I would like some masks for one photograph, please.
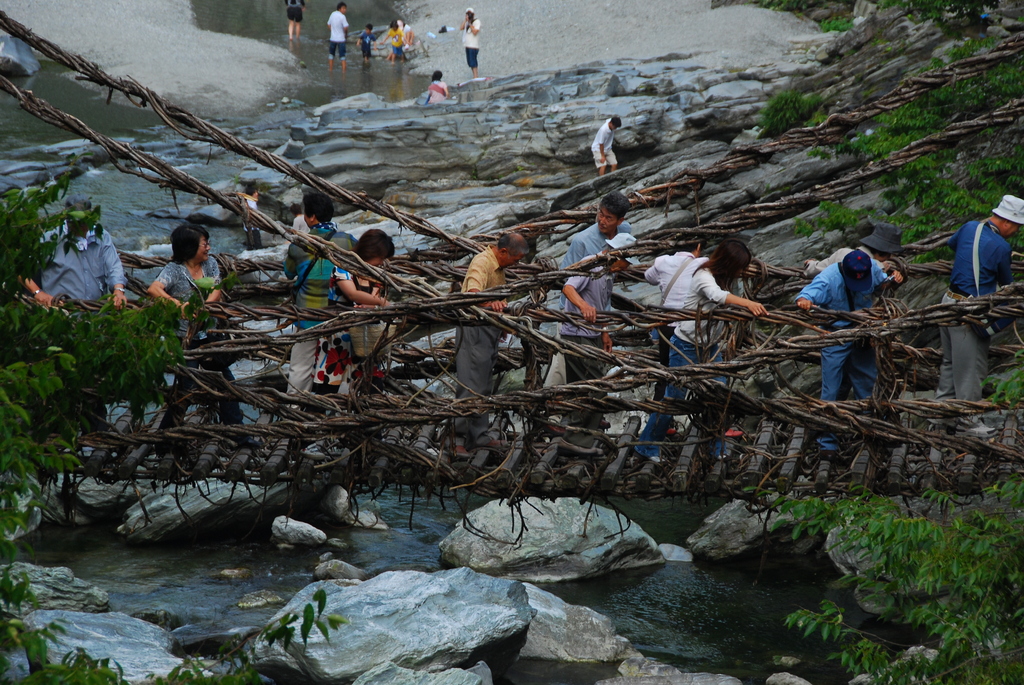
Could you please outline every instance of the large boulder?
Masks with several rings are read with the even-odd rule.
[[[329,642],[317,630],[312,631],[307,645],[295,640],[286,651],[279,643],[256,642],[253,662],[260,673],[284,685],[292,683],[347,683],[386,661],[407,668],[431,672],[472,665],[482,659],[499,675],[511,664],[522,647],[532,615],[526,590],[521,583],[488,577],[468,569],[455,569],[428,574],[414,571],[387,572],[354,587],[340,587],[328,581],[311,584],[299,592],[270,622],[276,621],[287,612],[301,614],[317,590],[323,589],[327,596],[325,613],[341,615],[349,621],[331,633]]]
[[[520,658],[565,662],[615,662],[640,655],[627,639],[616,634],[614,626],[609,618],[589,608],[568,604],[558,597],[531,584],[525,583],[531,607],[536,611],[527,635],[527,641],[520,653]]]
[[[461,669],[450,669],[437,673],[431,673],[403,668],[391,662],[387,662],[378,666],[363,674],[356,680],[354,685],[483,685],[483,680],[480,675]]]
[[[766,522],[767,514],[749,511],[747,501],[733,500],[720,508],[705,520],[700,528],[687,539],[686,544],[696,560],[721,561],[754,557],[761,555],[765,543],[770,543],[773,552],[800,555],[807,554],[821,544],[820,537],[803,537],[796,541],[792,540],[792,516],[779,514],[773,511],[770,520]],[[780,517],[786,524],[771,532]]]
[[[147,494],[126,512],[124,523],[116,530],[126,537],[128,544],[145,544],[190,539],[198,536],[210,536],[226,532],[248,531],[256,527],[268,528],[275,517],[282,514],[297,515],[315,506],[320,492],[314,489],[295,490],[289,483],[280,483],[265,489],[251,488],[243,484],[235,484],[209,479],[192,486],[167,486]]]
[[[30,76],[40,71],[40,64],[29,46],[19,39],[5,34],[0,34],[0,74],[9,77],[17,77]]]
[[[33,609],[50,610],[63,610],[90,613],[109,612],[109,598],[107,592],[75,577],[71,569],[63,567],[44,567],[26,563],[17,562],[9,566],[10,577],[17,579],[24,575],[28,578],[30,588],[36,599],[37,606],[23,605],[19,614],[23,615]]]
[[[583,504],[570,497],[552,501],[533,499],[523,502],[519,513],[496,500],[468,514],[469,528],[463,522],[440,543],[442,559],[453,566],[467,566],[483,573],[533,582],[550,582],[593,577],[623,569],[662,564],[664,560],[654,540],[637,525],[618,516],[608,508]]]
[[[150,674],[165,676],[183,661],[173,655],[174,641],[168,632],[150,623],[119,613],[92,614],[67,611],[40,610],[29,614],[24,621],[29,630],[39,630],[55,622],[61,625],[63,632],[55,633],[49,644],[47,656],[50,663],[59,663],[66,655],[75,653],[81,647],[94,659],[109,659],[123,668],[123,677],[130,683],[147,682]]]

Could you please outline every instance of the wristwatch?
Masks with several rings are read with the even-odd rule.
[[[43,291],[42,290],[41,288],[37,288],[32,294],[33,294],[33,297]]]

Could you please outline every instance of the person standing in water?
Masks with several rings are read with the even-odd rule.
[[[344,72],[347,66],[346,57],[346,51],[347,47],[346,43],[349,24],[345,15],[347,11],[347,5],[343,2],[339,2],[335,11],[330,16],[327,24],[331,31],[329,50],[329,71],[333,71],[335,53],[336,51]]]
[[[288,23],[289,41],[299,39],[301,32],[301,20],[302,22],[305,6],[305,0],[285,0]]]

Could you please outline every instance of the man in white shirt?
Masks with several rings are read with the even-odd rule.
[[[614,131],[621,127],[621,120],[618,116],[614,116],[600,127],[595,138],[591,148],[598,171],[599,176],[604,175],[606,166],[610,163],[613,173],[617,168],[617,160],[612,150],[614,135]]]
[[[347,33],[349,25],[346,17],[347,7],[346,3],[340,2],[337,6],[336,11],[331,14],[328,21],[328,25],[331,30],[329,53],[329,70],[333,72],[333,64],[336,50],[344,72],[347,66],[346,57],[346,47]]]
[[[478,56],[480,45],[479,34],[481,27],[481,21],[475,17],[474,9],[468,7],[464,19],[459,28],[463,33],[463,43],[465,47],[468,66],[471,68],[474,79],[478,78]]]

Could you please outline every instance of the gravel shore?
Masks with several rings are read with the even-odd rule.
[[[524,0],[496,2],[492,0],[413,0],[406,4],[406,13],[418,36],[426,41],[430,51],[429,58],[415,65],[416,72],[428,74],[436,68],[443,71],[448,84],[471,79],[459,33],[439,35],[441,25],[459,27],[467,7],[472,6],[481,22],[480,76],[493,76],[578,65],[599,60],[658,57],[670,53],[690,54],[707,67],[740,69],[779,61],[790,48],[788,38],[820,32],[816,24],[789,14],[740,4],[711,10],[710,0],[629,0],[588,2],[584,0]],[[428,30],[439,36],[435,41],[427,37]]]
[[[189,0],[79,0],[73,4],[58,0],[0,0],[0,9],[39,34],[66,49],[95,61],[109,73],[120,76],[129,75],[174,102],[192,108],[207,116],[248,114],[267,101],[268,94],[284,91],[298,69],[298,61],[288,50],[250,39],[200,30],[196,26]]]

